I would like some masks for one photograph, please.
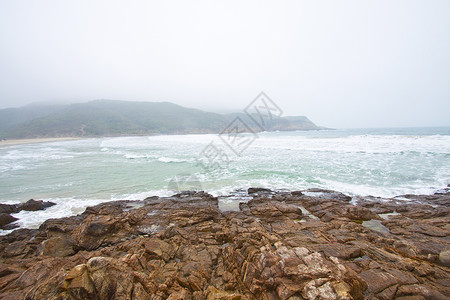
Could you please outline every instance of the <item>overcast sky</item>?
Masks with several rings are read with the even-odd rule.
[[[94,99],[113,99],[141,101],[169,101],[185,106],[217,111],[240,111],[262,91],[274,100],[286,115],[306,115],[317,124],[336,128],[357,127],[428,126],[450,125],[450,0],[324,1],[229,1],[110,1],[33,1],[1,0],[0,8],[0,108],[20,106],[35,102],[82,102]]]

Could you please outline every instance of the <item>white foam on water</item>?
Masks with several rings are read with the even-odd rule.
[[[111,201],[120,200],[144,200],[145,198],[154,196],[165,197],[171,196],[175,193],[166,189],[162,189],[158,190],[151,190],[143,192],[132,193],[128,194],[113,195],[111,198]]]
[[[415,136],[393,135],[356,135],[350,136],[329,138],[297,136],[282,136],[278,138],[273,138],[271,134],[256,140],[251,147],[263,148],[286,149],[301,149],[307,151],[353,153],[362,152],[374,154],[377,153],[398,153],[410,151],[424,153],[430,152],[437,153],[450,153],[450,136]]]
[[[195,159],[181,159],[177,158],[163,157],[159,157],[157,160],[161,162],[167,163],[171,163],[173,162],[177,163],[186,162],[190,162],[194,160]]]
[[[156,142],[173,143],[178,144],[182,143],[191,144],[208,144],[212,141],[217,139],[217,135],[213,134],[190,134],[186,135],[166,135],[152,136],[148,137],[148,140],[152,142]]]
[[[10,214],[20,220],[13,222],[23,228],[36,229],[45,221],[49,219],[68,217],[77,215],[83,213],[87,207],[94,206],[106,202],[120,200],[142,200],[148,197],[155,196],[165,197],[173,195],[174,193],[165,189],[163,190],[155,190],[144,192],[130,194],[114,195],[109,199],[87,199],[65,198],[52,198],[42,199],[45,201],[50,201],[56,203],[55,205],[40,211],[25,211],[23,210],[18,213]],[[16,201],[11,200],[9,201],[1,201],[5,204],[17,204],[22,202]],[[0,235],[6,235],[14,230],[0,230]]]
[[[289,190],[300,190],[306,188],[301,181],[295,182],[288,182],[280,178],[271,178],[269,179],[261,179],[239,180],[233,181],[232,183],[220,185],[206,190],[210,193],[215,196],[224,196],[232,194],[235,191],[239,189],[246,189],[250,187],[257,187],[266,188],[274,190],[278,190],[282,189]]]
[[[431,194],[450,183],[450,135],[408,135],[354,134],[343,130],[324,132],[301,132],[257,133],[258,138],[238,156],[216,135],[168,135],[141,137],[123,137],[90,139],[44,144],[22,145],[0,149],[0,201],[29,198],[41,199],[52,198],[59,204],[45,212],[36,212],[42,222],[46,218],[64,216],[83,209],[90,204],[82,199],[89,197],[100,199],[91,201],[128,200],[141,200],[151,196],[169,196],[175,193],[166,187],[177,174],[193,174],[201,188],[215,196],[228,195],[239,188],[262,187],[273,189],[304,190],[311,188],[321,188],[339,191],[349,195],[370,195],[388,198],[404,194]],[[230,164],[228,168],[210,171],[200,170],[196,163],[206,146],[212,142],[229,156]],[[34,227],[38,224],[33,215],[23,212],[23,223]],[[115,182],[113,189],[115,193],[111,198],[108,192],[108,180]],[[104,169],[104,177],[91,177],[91,170],[100,175]],[[73,209],[63,201],[78,203]],[[140,191],[144,185],[149,187],[149,191]],[[68,180],[75,181],[74,185],[66,184]],[[58,198],[66,195],[74,198]],[[87,183],[85,178],[92,178]],[[62,190],[65,195],[58,195]]]
[[[56,203],[56,205],[49,207],[44,210],[36,211],[25,211],[23,210],[18,213],[10,214],[20,220],[13,222],[23,228],[36,229],[45,221],[49,219],[68,217],[83,213],[87,207],[96,205],[105,202],[110,201],[110,199],[85,199],[63,198],[50,198],[43,201],[50,201]],[[0,235],[8,234],[12,230],[0,230]]]
[[[18,170],[29,169],[26,166],[18,164],[13,164],[15,165],[0,165],[0,173],[10,171],[14,171]]]
[[[125,158],[130,159],[154,159],[158,156],[151,154],[145,154],[129,153],[125,153],[124,156]],[[122,154],[121,152],[120,154]]]
[[[0,151],[5,151],[0,156],[0,173],[11,171],[26,170],[34,169],[43,164],[50,163],[54,164],[58,161],[75,159],[75,155],[64,150],[53,147],[47,147],[35,145],[25,145],[25,146],[18,148],[20,146],[14,146],[18,149],[0,149]]]
[[[14,231],[16,229],[6,230],[0,229],[0,236],[2,235],[6,235]]]
[[[324,195],[326,193],[320,192],[310,192],[306,191],[301,193],[304,195],[310,197],[320,197]]]
[[[353,184],[347,183],[324,179],[320,179],[322,183],[321,188],[324,188],[338,191],[353,196],[373,196],[385,198],[391,198],[399,195],[406,194],[415,194],[430,195],[436,192],[438,188],[409,185],[397,186],[389,186],[385,187],[381,186],[376,186],[361,184]]]
[[[405,201],[412,201],[410,200],[412,199],[401,196],[396,196],[392,198]]]

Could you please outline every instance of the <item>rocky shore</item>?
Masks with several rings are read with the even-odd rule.
[[[49,207],[56,205],[56,203],[51,202],[47,201],[30,199],[27,202],[18,204],[0,204],[0,229],[4,229],[9,230],[19,227],[18,225],[14,223],[18,219],[10,215],[19,212],[23,210],[28,211],[34,211],[43,210]]]
[[[47,220],[37,229],[18,229],[6,236],[0,236],[0,299],[311,299],[450,299],[450,193],[446,191],[431,196],[407,195],[389,200],[372,197],[350,197],[335,191],[317,190],[286,192],[253,188],[249,190],[245,200],[233,211],[220,210],[218,198],[202,192],[187,192],[168,197],[151,197],[141,201],[115,201],[87,208],[81,215],[68,218]]]

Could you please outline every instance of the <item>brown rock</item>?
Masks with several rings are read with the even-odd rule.
[[[397,284],[416,283],[417,281],[413,276],[407,273],[401,271],[395,270],[390,270],[390,272],[384,270],[378,269],[371,269],[360,273],[361,278],[366,282],[368,287],[368,291],[372,293],[379,293],[387,288]]]
[[[319,194],[317,196],[318,198],[331,199],[347,202],[351,201],[352,198],[342,193],[331,190],[322,189],[318,188],[312,188],[305,191],[311,193],[315,193]]]
[[[238,300],[245,299],[241,294],[237,293],[228,292],[224,291],[221,291],[212,286],[211,285],[208,289],[208,293],[207,300]],[[178,298],[176,299],[180,299],[182,298]]]
[[[153,197],[141,202],[119,201],[105,203],[89,208],[79,216],[47,221],[37,230],[20,229],[0,238],[0,299],[245,299],[391,299],[395,298],[438,299],[450,295],[449,272],[445,265],[445,251],[449,249],[448,234],[450,220],[445,207],[449,203],[445,195],[418,198],[421,204],[411,197],[407,205],[401,200],[382,201],[373,197],[357,198],[358,205],[354,205],[327,191],[318,192],[308,196],[292,193],[262,192],[253,194],[253,200],[239,204],[242,211],[220,212],[217,199],[205,193],[188,192],[165,198]],[[390,234],[381,234],[363,226],[362,219],[375,217],[390,230]],[[394,211],[402,213],[382,220],[376,213]],[[302,215],[302,206],[306,213],[322,218],[318,219]],[[406,218],[408,214],[417,218]]]
[[[56,203],[50,202],[45,202],[42,200],[37,200],[31,199],[26,202],[20,205],[19,206],[19,210],[34,211],[43,210],[54,205],[56,205]]]
[[[248,188],[247,192],[249,193],[247,194],[263,193],[269,193],[273,192],[269,189],[265,188],[260,188],[250,187],[252,188]]]
[[[90,277],[87,266],[83,264],[84,265],[79,265],[70,270],[65,279],[65,284],[64,288],[66,289],[68,294],[75,298],[92,298],[96,296],[95,287]]]
[[[328,256],[332,256],[343,259],[347,259],[356,258],[361,256],[361,248],[350,245],[334,244],[328,244],[326,245],[322,245],[318,248],[322,251]]]
[[[450,267],[450,250],[447,249],[440,252],[439,257],[439,262],[443,265],[449,267]]]
[[[444,300],[449,298],[445,296],[439,292],[434,290],[431,288],[425,285],[418,284],[414,284],[412,285],[404,285],[399,287],[396,294],[397,297],[407,296],[412,297],[410,296],[419,297],[424,297],[424,299],[429,299]]]
[[[174,248],[169,244],[160,239],[154,238],[155,239],[148,240],[145,244],[145,249],[147,253],[151,255],[155,255],[157,258],[161,258],[165,261],[167,262],[168,261],[173,257],[174,253]]]
[[[18,219],[6,213],[0,213],[0,229],[3,229],[4,226],[13,222],[17,220],[19,220]]]
[[[98,237],[102,236],[108,233],[109,229],[109,228],[108,224],[103,223],[99,222],[91,222],[86,228],[86,234],[91,236]]]
[[[377,297],[378,298],[382,300],[390,300],[395,298],[395,295],[398,289],[398,285],[396,284],[397,285],[393,285],[385,289],[381,292],[376,295]]]
[[[62,257],[73,255],[75,253],[73,241],[71,239],[63,237],[55,237],[46,240],[42,242],[40,254],[45,256]]]
[[[2,213],[8,214],[15,213],[19,212],[18,205],[19,204],[0,204],[0,214],[4,214]]]

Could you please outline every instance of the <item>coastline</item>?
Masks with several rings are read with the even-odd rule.
[[[317,295],[327,295],[326,299],[396,299],[400,297],[419,299],[448,299],[450,292],[446,279],[450,274],[450,245],[448,240],[450,216],[450,191],[428,195],[403,195],[402,199],[394,198],[389,201],[374,197],[350,197],[337,191],[317,189],[279,192],[261,188],[248,188],[245,200],[232,210],[222,211],[218,198],[204,192],[184,192],[168,197],[153,196],[139,201],[127,200],[112,201],[89,207],[79,216],[47,220],[37,229],[20,229],[0,238],[0,298],[15,299],[23,298],[32,299],[145,299],[157,294],[162,299],[317,299]]]
[[[65,141],[83,139],[80,137],[63,137],[55,138],[57,137],[53,138],[35,138],[19,139],[15,139],[1,140],[0,143],[0,147],[3,146],[19,145],[26,144],[43,143],[50,142]]]

